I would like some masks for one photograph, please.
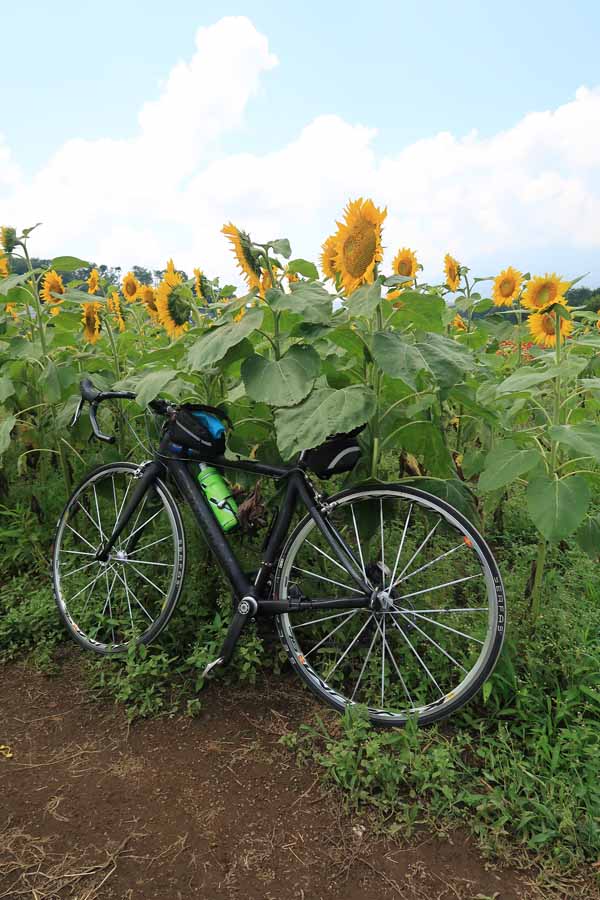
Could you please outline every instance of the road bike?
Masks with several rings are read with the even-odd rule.
[[[357,703],[366,709],[373,724],[400,727],[410,716],[425,726],[450,715],[472,698],[492,672],[501,650],[506,624],[505,596],[500,573],[491,551],[473,524],[448,503],[412,485],[369,482],[327,496],[311,475],[311,459],[322,475],[324,457],[330,471],[342,471],[349,444],[335,438],[288,465],[272,465],[261,461],[186,450],[184,457],[174,452],[172,427],[183,407],[158,397],[148,405],[163,427],[153,457],[140,463],[114,462],[93,469],[72,492],[56,528],[52,565],[55,597],[62,620],[73,638],[83,647],[108,656],[125,653],[132,643],[148,644],[158,636],[173,615],[184,584],[187,556],[181,507],[186,504],[231,585],[235,608],[220,653],[202,673],[207,677],[230,662],[242,630],[257,617],[272,617],[293,669],[319,698],[340,712]],[[276,480],[281,488],[256,572],[245,573],[196,476],[200,465],[207,462],[224,472],[237,470]],[[87,401],[94,437],[112,443],[116,439],[100,431],[96,415],[100,402],[136,398],[130,391],[98,391],[89,379],[83,379],[75,423]]]

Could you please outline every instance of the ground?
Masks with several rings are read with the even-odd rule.
[[[269,900],[346,900],[396,898],[424,900],[513,900],[540,896],[527,876],[486,864],[470,841],[458,832],[444,838],[423,833],[406,843],[398,833],[393,839],[377,836],[373,821],[344,811],[342,800],[315,769],[297,764],[293,755],[278,742],[283,733],[299,726],[316,702],[291,676],[267,678],[240,691],[215,681],[203,694],[205,706],[198,718],[164,717],[129,725],[121,708],[95,699],[86,684],[79,651],[72,649],[54,676],[43,675],[22,663],[3,666],[0,688],[0,742],[13,757],[0,754],[0,898],[106,900],[186,900],[190,898]]]

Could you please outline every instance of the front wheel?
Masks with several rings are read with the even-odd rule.
[[[172,495],[159,478],[148,489],[105,562],[96,559],[96,554],[109,537],[139,475],[139,467],[130,463],[115,463],[102,466],[90,473],[73,492],[58,523],[53,550],[52,567],[55,598],[61,618],[73,638],[85,648],[106,655],[124,653],[131,643],[148,643],[158,635],[171,617],[182,589],[185,567],[185,538],[181,516]]]
[[[327,518],[345,544],[371,589],[367,608],[294,611],[277,617],[278,632],[293,666],[315,694],[339,711],[357,703],[366,706],[370,720],[377,725],[399,726],[412,717],[426,725],[447,717],[468,702],[491,674],[502,647],[506,618],[504,591],[500,574],[490,549],[473,525],[449,504],[419,489],[397,484],[350,489],[329,499]],[[311,516],[304,518],[290,536],[278,566],[276,597],[294,601],[361,600],[366,598],[336,557]]]

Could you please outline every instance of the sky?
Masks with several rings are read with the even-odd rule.
[[[431,282],[439,280],[446,251],[484,277],[510,264],[535,273],[555,271],[570,279],[589,272],[583,283],[600,284],[600,3],[578,0],[567,7],[552,0],[490,2],[397,0],[392,2],[221,2],[106,0],[102,3],[30,0],[3,10],[3,111],[0,123],[0,223],[23,227],[42,221],[32,240],[32,254],[43,256],[70,254],[109,265],[163,267],[168,256],[189,272],[195,265],[227,282],[235,277],[234,261],[219,228],[230,220],[260,241],[288,236],[295,256],[314,259],[350,199],[366,195],[388,210],[384,231],[387,270],[398,247],[412,247]]]

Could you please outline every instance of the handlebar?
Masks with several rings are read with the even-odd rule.
[[[89,403],[89,416],[93,434],[97,439],[111,444],[115,443],[115,436],[107,435],[100,431],[96,416],[98,405],[105,400],[120,399],[136,399],[136,394],[130,391],[99,391],[88,377],[80,381],[80,388],[81,398],[69,426],[73,428],[78,421],[86,401]],[[153,411],[164,414],[168,413],[169,405],[165,400],[155,399],[148,404]]]

